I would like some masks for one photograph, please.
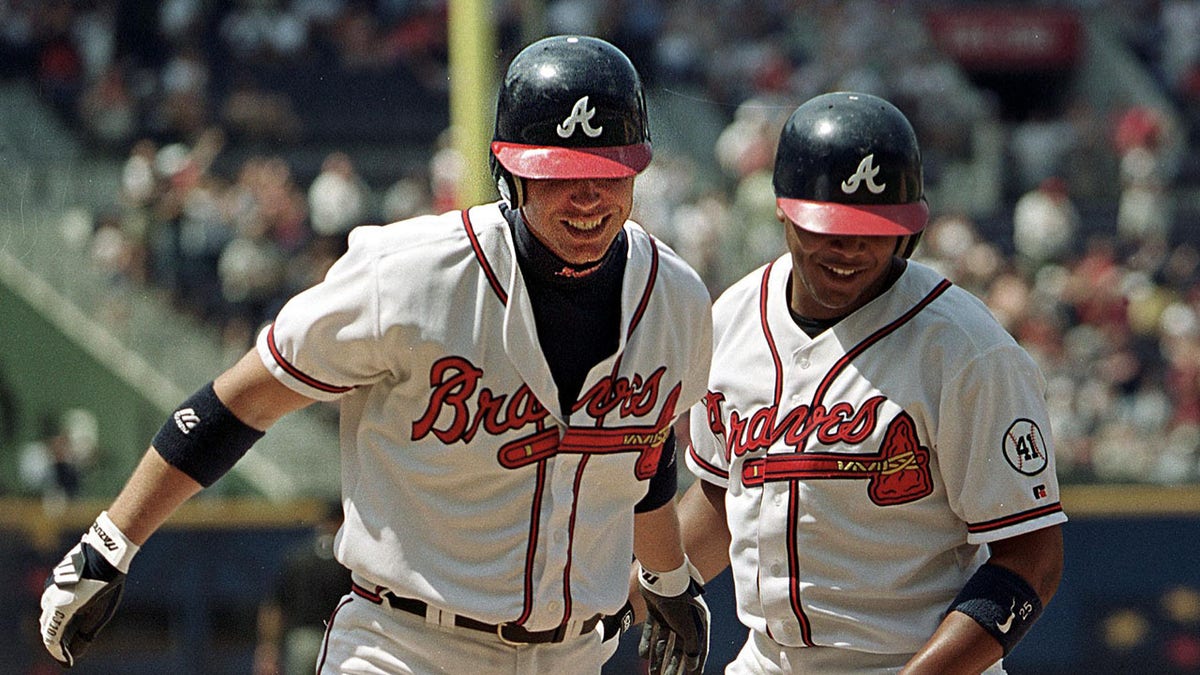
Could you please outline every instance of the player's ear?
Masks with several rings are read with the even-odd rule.
[[[897,240],[896,248],[894,254],[906,259],[910,258],[915,251],[921,239],[922,231],[917,233],[900,237]]]
[[[787,224],[790,222],[781,208],[777,206],[776,209],[776,218],[783,224]]]

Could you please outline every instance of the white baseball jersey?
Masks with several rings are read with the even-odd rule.
[[[987,555],[985,543],[1063,522],[1040,371],[977,298],[947,282],[930,268],[912,261],[891,289],[813,339],[792,320],[786,300],[791,258],[786,255],[735,283],[714,304],[714,355],[708,395],[692,410],[689,467],[701,479],[725,487],[732,569],[740,621],[787,647],[833,646],[877,654],[914,653],[931,636],[954,597]]]
[[[497,204],[351,231],[348,250],[321,283],[291,299],[257,340],[258,353],[271,372],[288,387],[317,400],[340,400],[342,476],[345,522],[336,540],[336,557],[364,580],[439,608],[489,623],[516,622],[533,631],[620,609],[626,598],[635,504],[645,495],[673,419],[703,396],[711,349],[710,297],[694,270],[633,222],[627,223],[628,255],[621,295],[622,328],[617,352],[591,370],[569,420],[559,416],[557,390],[540,346],[529,299],[515,255],[510,229]]]

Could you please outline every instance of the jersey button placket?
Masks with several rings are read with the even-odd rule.
[[[801,369],[806,370],[812,366],[811,352],[812,350],[811,346],[806,346],[798,349],[792,353],[793,363]]]
[[[534,579],[536,588],[535,592],[534,615],[530,617],[531,622],[561,619],[562,572],[567,565],[570,542],[569,530],[571,509],[574,501],[573,491],[574,475],[578,462],[559,456],[548,460],[548,482],[546,499],[543,505],[543,534],[538,545],[544,553],[544,566],[539,568],[542,572],[541,576]]]
[[[787,623],[790,615],[787,599],[789,583],[786,543],[789,539],[784,532],[787,522],[787,496],[788,482],[765,482],[761,488],[758,543],[760,555],[759,576],[760,599],[766,620],[773,633]]]

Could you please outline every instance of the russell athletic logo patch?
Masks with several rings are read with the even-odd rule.
[[[1035,422],[1023,418],[1015,420],[1005,433],[1002,443],[1003,453],[1010,466],[1022,474],[1033,476],[1043,471],[1048,463],[1047,446],[1041,430]]]

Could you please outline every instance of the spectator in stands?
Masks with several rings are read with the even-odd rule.
[[[210,64],[203,51],[197,45],[187,44],[169,57],[159,75],[159,84],[161,93],[151,114],[151,126],[161,133],[190,140],[202,132],[212,123],[211,82],[213,77]]]
[[[79,99],[78,116],[90,137],[99,147],[108,150],[124,149],[137,133],[140,121],[136,99],[128,89],[124,71],[119,65],[113,64],[87,85]]]
[[[276,242],[271,239],[261,219],[245,222],[245,227],[235,229],[233,236],[222,248],[218,256],[217,267],[222,300],[225,304],[224,324],[226,343],[237,355],[250,345],[259,325],[273,315],[279,301],[285,292],[286,268],[285,256]]]
[[[232,135],[243,141],[253,143],[294,143],[302,137],[304,124],[297,112],[290,97],[283,93],[269,90],[261,86],[248,74],[242,74],[236,77],[219,111],[221,121]]]
[[[1011,193],[1020,195],[1037,188],[1045,179],[1060,176],[1065,159],[1073,152],[1078,141],[1075,129],[1070,121],[1057,117],[1044,110],[1037,110],[1013,128],[1009,136],[1009,149],[1014,172],[1008,187]]]
[[[1081,223],[1078,211],[1068,192],[1066,181],[1056,175],[1044,179],[1033,189],[1022,195],[1016,203],[1013,214],[1013,245],[1017,254],[1025,264],[1034,268],[1044,264],[1061,262],[1072,253]]]
[[[324,158],[320,172],[308,188],[307,195],[310,221],[313,232],[318,236],[342,238],[346,236],[353,227],[364,223],[368,214],[369,188],[359,175],[351,157],[343,151],[333,151]]]
[[[424,213],[431,213],[431,200],[428,182],[428,177],[422,174],[407,174],[399,178],[386,189],[382,197],[381,212],[383,221],[388,223],[406,219]]]
[[[442,132],[437,139],[435,152],[429,163],[431,194],[431,203],[434,213],[440,213],[457,207],[459,198],[459,189],[464,169],[464,160],[454,140],[454,132],[452,127]]]
[[[98,420],[91,412],[81,408],[72,408],[64,411],[56,417],[48,416],[43,420],[41,437],[25,445],[20,454],[19,463],[19,474],[23,485],[26,490],[41,497],[46,507],[59,508],[68,500],[78,497],[82,488],[83,473],[95,457],[98,446]]]
[[[1174,171],[1170,154],[1173,132],[1165,115],[1151,106],[1135,105],[1123,111],[1118,118],[1114,131],[1113,145],[1119,159],[1120,179],[1120,195],[1118,200],[1117,229],[1123,243],[1133,249],[1144,243],[1163,243],[1169,239],[1173,218],[1171,199],[1168,191]]]
[[[334,537],[343,519],[341,502],[331,501],[325,508],[314,528],[311,538],[288,552],[270,594],[260,606],[257,619],[258,645],[255,652],[254,675],[300,675],[314,673],[327,621],[332,610],[350,586],[350,572],[335,559],[333,551]]]

